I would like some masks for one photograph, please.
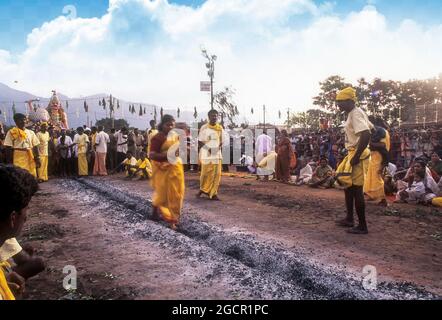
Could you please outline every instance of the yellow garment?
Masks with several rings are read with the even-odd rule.
[[[78,172],[79,176],[88,176],[88,165],[86,153],[78,153]]]
[[[357,100],[356,94],[356,90],[355,89],[351,87],[348,87],[344,89],[340,91],[339,91],[336,97],[336,100],[339,101],[352,100],[356,102]]]
[[[82,135],[77,134],[74,138],[74,140],[73,142],[77,144],[77,151],[78,155],[87,153],[87,144],[89,143],[89,139],[87,135],[83,133]]]
[[[366,178],[364,185],[364,191],[370,199],[375,201],[385,199],[384,181],[382,175],[380,171],[382,168],[382,158],[381,154],[377,151],[371,151],[371,158],[368,166],[368,170]],[[386,137],[380,141],[385,144],[388,152],[390,149],[390,136],[388,132],[386,132]]]
[[[154,190],[153,201],[153,206],[159,209],[164,219],[170,223],[176,224],[179,220],[184,199],[185,187],[184,172],[181,158],[177,158],[177,161],[173,164],[169,162],[162,162],[152,161],[153,173],[151,184]],[[171,148],[177,148],[177,143],[179,146],[179,139],[178,135],[173,137],[169,137],[163,144],[161,148],[161,152],[166,152]]]
[[[37,177],[36,167],[33,154],[32,155],[32,150],[29,149],[29,151],[15,150],[14,149],[13,160],[13,164],[16,166],[28,171],[29,173],[35,177]]]
[[[23,130],[17,127],[15,127],[10,130],[11,135],[14,140],[25,140],[27,138],[27,134],[26,134],[25,130]]]
[[[15,298],[8,285],[3,269],[5,267],[11,267],[8,263],[4,261],[5,262],[0,262],[0,300],[15,300]]]
[[[360,158],[361,160],[357,166],[352,167],[350,163],[357,150],[353,149],[348,151],[348,155],[344,159],[337,169],[336,172],[336,177],[340,185],[346,188],[353,186],[363,186],[366,174],[367,174],[369,158],[370,158],[370,153],[369,149],[365,149]]]
[[[48,132],[44,133],[40,132],[36,134],[38,139],[40,143],[38,147],[38,151],[39,153],[41,166],[37,170],[39,180],[40,179],[44,181],[48,181],[48,145],[50,140],[50,136]]]
[[[277,153],[274,151],[273,151],[265,157],[260,160],[258,164],[258,167],[261,168],[265,168],[269,170],[275,170],[276,161],[277,157]]]
[[[35,133],[31,130],[26,129],[22,130],[16,127],[10,129],[7,134],[4,141],[4,145],[11,147],[14,149],[29,149],[31,150],[40,143]]]
[[[49,133],[48,132],[42,133],[43,132],[38,132],[36,135],[39,140],[40,144],[39,143],[38,148],[39,156],[48,156],[48,146],[50,139]]]
[[[201,127],[199,138],[199,141],[205,144],[208,149],[204,148],[201,149],[201,158],[200,156],[201,164],[200,190],[205,193],[211,198],[217,195],[221,179],[222,167],[222,152],[220,148],[222,144],[222,137],[223,127],[219,124],[212,125],[209,123]]]
[[[222,168],[222,161],[220,160],[218,164],[201,164],[200,189],[201,191],[209,195],[210,199],[217,195],[221,180]]]
[[[128,166],[126,165],[132,166],[132,167],[137,165],[137,161],[135,157],[130,158],[132,159],[126,159],[123,161],[123,165]],[[136,171],[136,168],[131,168],[128,170],[126,170],[126,176],[129,176],[129,170],[132,173]]]
[[[442,197],[436,197],[438,198],[433,198],[432,200],[432,204],[433,206],[442,207]]]
[[[22,130],[17,127],[15,127],[9,130],[5,138],[4,145],[14,148],[13,164],[21,168],[26,170],[30,173],[35,177],[37,176],[35,162],[33,152],[33,148],[41,143],[40,142],[34,132],[28,129]]]
[[[148,139],[147,152],[147,156],[149,157],[151,149],[151,141],[153,137],[157,134],[158,134],[158,130],[154,129],[153,130],[152,128],[151,133],[148,134]]]
[[[38,174],[38,178],[44,181],[48,181],[48,156],[40,156],[40,161],[41,165],[40,168],[37,169]]]
[[[146,169],[149,178],[153,177],[152,176],[152,165],[150,161],[146,158],[144,161],[140,159],[137,163],[136,166],[137,164],[138,169],[142,169],[142,170]],[[142,172],[139,172],[138,175],[141,176],[142,176]]]

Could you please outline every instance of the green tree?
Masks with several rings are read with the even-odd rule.
[[[320,109],[310,109],[305,112],[292,113],[287,123],[285,120],[285,124],[289,126],[298,126],[304,129],[319,130],[320,128],[320,120],[323,119],[329,120],[333,120],[335,116],[335,113],[328,112]]]
[[[239,113],[238,108],[236,104],[233,100],[233,97],[235,93],[231,88],[226,87],[221,91],[214,95],[214,108],[218,110],[218,111],[226,116],[230,123],[229,127],[233,128],[236,127],[235,118]]]
[[[352,85],[345,82],[345,79],[343,77],[336,75],[331,76],[324,81],[320,83],[320,92],[317,96],[313,98],[313,104],[318,107],[323,108],[327,110],[331,110],[335,111],[336,109],[335,98],[336,100],[336,94],[341,90]]]

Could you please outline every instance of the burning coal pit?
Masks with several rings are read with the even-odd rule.
[[[151,203],[147,194],[143,195],[130,193],[122,187],[108,181],[104,183],[95,179],[79,179],[60,182],[62,187],[70,190],[73,196],[93,206],[94,211],[116,218],[122,223],[126,224],[133,234],[154,242],[160,247],[170,251],[174,254],[189,261],[190,265],[203,265],[207,270],[207,275],[202,281],[214,281],[221,276],[228,277],[232,292],[239,292],[243,296],[258,299],[432,299],[436,297],[411,285],[385,283],[379,284],[376,291],[364,290],[361,280],[353,276],[315,265],[303,257],[302,253],[286,249],[278,243],[258,240],[251,236],[243,233],[229,232],[200,220],[193,215],[189,215],[184,212],[178,232],[174,232],[162,224],[151,221]]]

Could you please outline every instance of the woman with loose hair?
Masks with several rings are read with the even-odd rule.
[[[154,218],[162,217],[168,223],[173,230],[177,229],[184,199],[185,185],[183,165],[182,160],[176,155],[179,148],[179,136],[172,131],[175,127],[175,119],[170,115],[164,115],[158,127],[159,132],[152,138],[150,152],[150,158],[152,161],[153,174],[152,179],[152,186],[154,190],[153,202]]]

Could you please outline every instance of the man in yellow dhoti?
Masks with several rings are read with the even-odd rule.
[[[88,136],[84,133],[84,131],[82,127],[77,128],[77,133],[74,138],[74,145],[78,146],[77,147],[78,161],[78,175],[81,176],[88,176],[88,169],[87,152],[88,148],[89,140]]]
[[[354,227],[354,206],[358,217],[359,223],[358,227],[347,230],[349,233],[358,234],[367,234],[368,230],[365,215],[365,202],[363,189],[365,177],[367,172],[370,153],[367,147],[370,141],[371,134],[370,132],[373,127],[364,111],[356,106],[356,90],[350,87],[338,92],[336,99],[338,107],[347,114],[347,120],[344,127],[346,140],[345,144],[348,154],[337,169],[337,179],[345,188],[345,198],[347,210],[347,217],[343,220],[337,222],[338,226],[349,227]]]
[[[370,201],[375,201],[384,206],[388,205],[385,193],[383,171],[388,165],[389,161],[388,153],[390,150],[390,136],[387,130],[387,127],[383,120],[379,118],[373,118],[371,121],[375,127],[370,144],[371,156],[368,168],[368,171],[364,185],[364,192],[368,197]]]
[[[162,217],[165,221],[169,223],[172,229],[176,231],[179,221],[184,198],[185,188],[184,172],[183,167],[182,160],[178,157],[177,153],[179,149],[179,136],[171,132],[175,126],[175,119],[169,115],[164,115],[159,126],[159,133],[152,138],[150,158],[152,160],[153,174],[151,183],[154,190],[153,200],[154,218]]]
[[[200,128],[199,141],[201,145],[200,154],[201,167],[200,186],[200,190],[197,196],[198,198],[205,194],[212,200],[219,201],[218,195],[218,191],[221,179],[222,169],[222,145],[223,127],[218,122],[219,112],[213,109],[208,113],[209,123]]]
[[[0,164],[0,184],[2,187],[4,197],[0,207],[0,300],[15,300],[14,293],[19,293],[23,292],[24,286],[24,279],[19,275],[10,269],[10,265],[6,260],[17,253],[19,246],[18,244],[14,245],[15,242],[11,240],[19,235],[27,218],[27,211],[28,205],[32,197],[38,191],[38,185],[36,179],[27,171],[17,167],[9,166]],[[6,270],[9,273],[5,274]]]
[[[16,126],[8,131],[3,145],[6,146],[8,155],[7,158],[10,159],[10,152],[13,151],[13,164],[28,171],[30,173],[35,177],[37,177],[37,173],[36,168],[40,167],[40,160],[37,146],[41,143],[34,132],[25,128],[26,118],[25,114],[15,113],[14,119]]]
[[[40,143],[38,147],[38,150],[41,164],[37,171],[38,175],[39,182],[44,182],[48,181],[48,147],[50,139],[50,135],[47,131],[47,123],[42,123],[40,126],[40,130],[37,134],[37,138],[38,138]]]

